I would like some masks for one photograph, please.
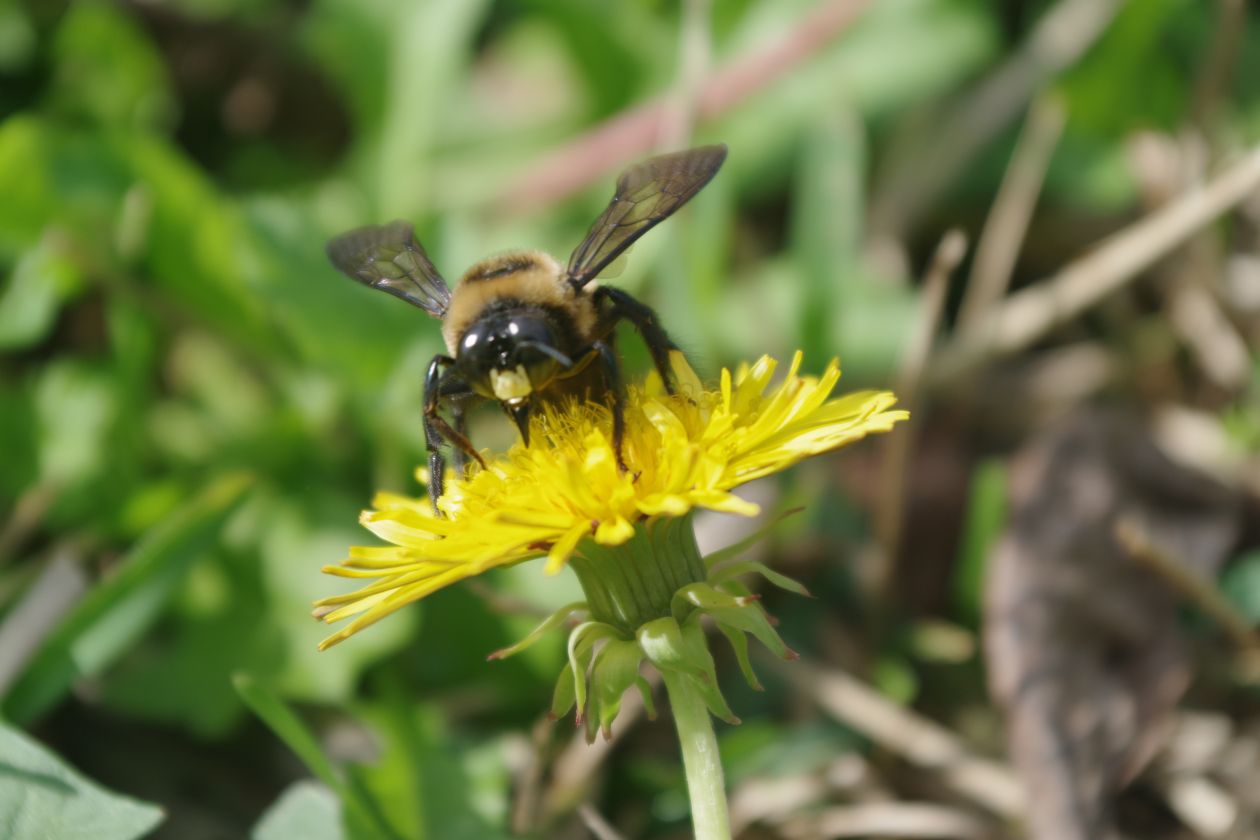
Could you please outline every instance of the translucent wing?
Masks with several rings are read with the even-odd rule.
[[[360,228],[338,236],[329,242],[326,251],[333,265],[350,277],[366,285],[387,292],[423,309],[431,315],[440,318],[446,313],[451,297],[450,289],[415,237],[412,224],[400,219],[385,225]]]
[[[603,268],[652,227],[669,216],[696,194],[715,175],[725,159],[727,151],[725,145],[716,145],[655,157],[628,169],[619,177],[615,194],[609,206],[594,224],[585,239],[572,254],[567,271],[569,282],[579,289],[598,275]]]

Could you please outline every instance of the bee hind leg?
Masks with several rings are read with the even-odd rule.
[[[451,407],[457,428],[453,428],[439,413],[442,398],[450,394],[453,380],[448,376],[443,376],[443,369],[455,364],[450,356],[438,355],[433,358],[427,370],[424,388],[423,424],[426,447],[429,453],[429,497],[435,513],[440,515],[438,501],[445,491],[445,458],[442,452],[442,445],[450,443],[454,448],[457,467],[461,473],[466,456],[472,458],[485,467],[484,459],[473,447],[464,430],[463,406],[456,404]]]
[[[675,380],[669,358],[670,352],[679,349],[661,325],[654,310],[625,291],[613,287],[601,286],[594,293],[597,303],[608,302],[608,307],[601,332],[610,332],[620,320],[629,321],[638,329],[651,355],[655,366],[669,395],[676,392]]]

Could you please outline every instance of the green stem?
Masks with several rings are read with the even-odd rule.
[[[677,671],[662,671],[680,742],[691,808],[695,840],[730,840],[731,836],[722,768],[717,742],[708,708],[690,676]]]

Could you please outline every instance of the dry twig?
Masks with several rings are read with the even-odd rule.
[[[779,830],[785,838],[805,840],[816,838],[860,838],[871,837],[928,838],[940,840],[966,840],[989,837],[992,833],[983,822],[958,809],[929,803],[887,802],[832,807],[784,824]]]
[[[614,116],[525,168],[526,174],[507,190],[502,205],[515,211],[555,203],[583,189],[620,164],[650,152],[660,140],[672,103],[668,94]],[[697,117],[700,121],[713,120],[761,90],[827,45],[858,18],[872,0],[827,0],[816,7],[778,43],[764,51],[744,57],[714,73],[698,87]]]
[[[974,327],[1005,295],[1053,153],[1066,121],[1065,107],[1059,97],[1047,96],[1034,103],[977,242],[972,268],[958,315],[957,328],[962,331]]]
[[[1221,592],[1206,579],[1190,570],[1155,543],[1139,524],[1130,519],[1121,519],[1115,526],[1116,538],[1128,554],[1155,572],[1187,600],[1216,622],[1242,651],[1254,655],[1260,655],[1260,634]]]
[[[1013,294],[972,331],[961,335],[945,349],[931,372],[931,384],[941,388],[955,383],[991,358],[1013,354],[1039,340],[1057,326],[1072,319],[1124,286],[1207,224],[1260,189],[1260,149],[1258,145],[1201,189],[1185,194],[1167,206],[1143,218],[1047,280]]]
[[[868,686],[840,671],[823,669],[802,660],[786,664],[775,661],[779,673],[836,720],[857,730],[883,747],[919,767],[936,773],[942,784],[993,813],[1009,819],[1023,818],[1024,795],[1014,771],[1006,765],[976,756],[953,734],[941,726],[889,701]]]
[[[963,233],[956,229],[947,233],[938,245],[925,276],[917,314],[900,363],[895,388],[901,402],[913,414],[918,408],[920,386],[939,327],[950,278],[965,254],[967,241]],[[893,578],[901,531],[904,506],[904,490],[914,439],[912,431],[904,430],[885,439],[876,514],[876,527],[881,545],[878,566],[872,571],[871,590],[876,593],[885,593]]]
[[[1019,115],[1025,104],[1055,76],[1074,63],[1102,34],[1122,4],[1122,0],[1062,0],[1041,18],[1027,41],[945,116],[910,153],[897,155],[891,160],[886,181],[876,188],[871,210],[870,228],[872,241],[900,240],[925,210],[929,209],[975,156]]]
[[[586,802],[578,806],[577,813],[582,822],[598,840],[622,840],[621,836],[602,815]]]

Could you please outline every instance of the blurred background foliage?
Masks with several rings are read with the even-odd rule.
[[[166,0],[159,2],[0,0],[0,698],[0,762],[33,755],[61,785],[104,798],[85,824],[34,781],[4,781],[0,812],[26,796],[28,829],[61,818],[64,837],[329,837],[488,838],[507,835],[527,754],[558,754],[567,734],[536,728],[561,660],[560,641],[490,665],[484,655],[528,632],[538,612],[572,600],[576,584],[527,565],[437,595],[323,655],[308,603],[331,590],[318,568],[367,538],[355,521],[376,488],[419,493],[411,472],[424,459],[419,414],[422,369],[441,344],[435,322],[335,275],[322,253],[329,236],[360,224],[407,217],[448,277],[489,252],[520,245],[567,255],[605,201],[625,156],[609,146],[599,172],[570,196],[522,188],[556,149],[605,120],[677,89],[681,8],[661,0],[606,4],[581,0]],[[724,173],[684,214],[640,243],[618,283],[652,302],[706,376],[740,360],[804,348],[809,368],[841,356],[848,387],[892,384],[920,302],[919,274],[945,228],[979,229],[1014,148],[1028,97],[987,127],[935,197],[881,246],[870,207],[899,168],[928,149],[965,94],[1017,56],[1051,4],[1037,0],[880,0],[781,74],[698,125],[694,140],[731,146]],[[775,505],[808,499],[809,511],[777,532],[771,554],[804,578],[819,600],[784,603],[782,635],[809,655],[828,647],[836,622],[854,627],[871,678],[889,698],[978,714],[992,728],[974,643],[986,546],[1004,523],[1002,440],[953,423],[948,521],[925,522],[941,556],[877,634],[848,559],[868,543],[874,446],[797,471]],[[1046,80],[1068,114],[1014,283],[1042,276],[1142,212],[1128,146],[1136,131],[1174,133],[1192,118],[1196,80],[1211,50],[1217,5],[1190,0],[1130,2],[1080,59]],[[584,836],[572,810],[588,794],[628,836],[684,836],[687,806],[668,723],[634,723],[643,736],[616,748],[595,785],[536,824],[537,836]],[[730,784],[787,768],[812,768],[864,742],[849,729],[802,713],[792,687],[772,678],[762,696],[741,689],[728,661],[732,705],[748,724],[723,731]],[[817,0],[713,0],[705,25],[713,67],[727,66],[792,36]],[[1260,137],[1260,21],[1250,15],[1210,129],[1226,150]],[[1253,353],[1250,389],[1209,399],[1241,450],[1260,450]],[[1231,581],[1238,603],[1260,618],[1260,556],[1253,554]],[[474,422],[475,440],[497,448],[512,431],[490,411]],[[944,655],[921,630],[944,626],[960,644]],[[1086,328],[1116,344],[1141,340],[1102,321]],[[623,341],[629,365],[641,372],[647,359],[636,341]]]

